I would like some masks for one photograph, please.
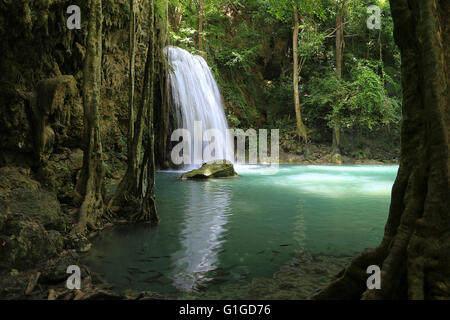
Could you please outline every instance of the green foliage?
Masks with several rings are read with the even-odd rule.
[[[327,120],[328,127],[347,128],[359,127],[371,130],[377,127],[392,124],[396,124],[400,121],[399,106],[397,99],[389,97],[384,86],[383,77],[376,73],[372,67],[376,64],[370,61],[360,61],[353,69],[351,73],[352,77],[349,81],[338,79],[334,73],[329,74],[325,77],[312,79],[308,85],[309,92],[309,96],[306,102],[307,113],[310,118],[317,118],[322,117]]]
[[[400,82],[400,55],[393,38],[393,23],[388,1],[368,0],[347,0],[344,11],[344,37],[345,41],[343,79],[336,78],[336,53],[335,33],[337,9],[342,0],[204,0],[204,22],[202,35],[205,52],[198,52],[199,0],[169,0],[169,16],[175,16],[176,11],[182,15],[181,24],[173,27],[170,32],[170,43],[204,56],[213,70],[225,102],[229,125],[236,128],[280,128],[286,137],[295,136],[295,119],[292,76],[292,36],[294,4],[297,8],[300,22],[299,29],[298,56],[302,69],[300,75],[300,93],[301,107],[305,123],[314,139],[331,142],[331,127],[338,126],[348,134],[354,136],[364,134],[386,138],[378,131],[387,129],[395,142],[399,137],[400,109],[402,94]],[[377,3],[382,10],[382,30],[368,30],[366,23],[368,17],[367,6]]]
[[[13,269],[10,271],[10,275],[13,276],[18,276],[20,274],[18,270],[17,269]]]
[[[317,26],[313,23],[308,24],[302,24],[300,27],[299,39],[298,48],[298,53],[300,57],[310,58],[314,56],[322,53],[324,49],[325,35],[324,33],[319,31]]]
[[[292,14],[294,6],[299,10],[301,15],[315,15],[323,17],[325,13],[323,5],[321,0],[269,0],[271,6],[269,10],[271,14],[272,14],[279,19],[286,22],[292,20]]]
[[[176,33],[172,31],[169,32],[170,42],[170,43],[174,43],[181,47],[185,48],[186,49],[190,49],[195,44],[194,35],[198,32],[194,29],[190,28],[186,27],[188,28],[182,28]]]
[[[273,81],[267,81],[265,85],[264,92],[265,100],[268,102],[265,110],[268,116],[268,123],[276,128],[282,128],[279,124],[278,120],[287,114],[289,115],[294,108],[293,93],[293,85],[292,78],[286,75],[281,75],[280,78]]]

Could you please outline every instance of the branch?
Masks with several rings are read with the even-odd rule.
[[[324,37],[326,38],[330,38],[335,37],[335,34],[337,30],[337,28],[336,28],[332,31],[334,32],[332,32],[326,36]],[[349,23],[351,21],[349,21],[342,23],[342,27],[343,26]]]

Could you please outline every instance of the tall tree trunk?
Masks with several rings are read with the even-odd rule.
[[[130,14],[129,19],[130,19],[129,42],[129,81],[130,81],[129,88],[129,116],[128,139],[127,147],[128,149],[128,162],[132,161],[132,150],[134,130],[134,123],[135,119],[134,110],[134,102],[135,80],[135,68],[136,46],[136,7],[135,0],[130,0],[129,4],[130,8]],[[130,162],[129,165],[133,166]]]
[[[83,166],[81,171],[81,175],[76,187],[76,192],[83,198],[79,212],[79,220],[78,224],[74,229],[74,233],[81,233],[85,231],[87,226],[95,229],[98,219],[103,216],[104,210],[103,196],[104,194],[104,171],[102,157],[102,146],[100,134],[100,129],[99,110],[101,94],[101,70],[102,48],[102,24],[103,20],[102,11],[102,0],[90,0],[89,5],[90,9],[88,27],[87,50],[83,70],[83,95],[84,117],[84,149]]]
[[[302,119],[300,107],[299,82],[299,70],[298,47],[299,22],[297,7],[295,5],[293,9],[294,11],[294,20],[293,43],[293,77],[294,97],[294,101],[298,133],[300,137],[307,141],[307,131]]]
[[[148,45],[146,63],[145,68],[143,89],[141,102],[139,106],[134,125],[134,134],[130,152],[131,158],[128,162],[127,170],[115,193],[108,206],[110,208],[117,206],[124,211],[128,218],[132,220],[145,220],[150,216],[141,214],[143,210],[146,187],[150,182],[151,185],[154,181],[149,182],[144,178],[148,161],[146,156],[142,157],[142,151],[144,132],[146,123],[145,120],[149,115],[149,111],[153,106],[153,93],[155,54],[155,29],[154,25],[155,13],[155,0],[149,0],[148,35]],[[154,153],[154,151],[149,149],[154,147],[150,144],[146,146],[145,153],[150,152]],[[158,4],[165,0],[156,0]],[[153,221],[158,220],[151,217]],[[147,130],[153,130],[151,127]],[[153,153],[150,157],[154,157]]]
[[[174,19],[174,23],[173,27],[175,32],[179,32],[178,31],[181,25],[183,16],[183,12],[181,7],[180,6],[176,6],[175,10]]]
[[[347,0],[344,0],[338,8],[338,12],[336,20],[336,72],[338,79],[342,79],[343,71],[343,59],[345,43],[344,38],[343,19],[344,7]],[[332,151],[333,154],[340,154],[341,152],[340,148],[341,138],[341,128],[336,125],[333,128]]]
[[[204,0],[200,0],[200,7],[199,18],[198,37],[198,41],[199,51],[203,51],[203,40],[202,36],[203,30],[204,9]]]
[[[368,249],[356,257],[341,277],[329,285],[313,298],[324,299],[450,299],[450,214],[449,161],[450,111],[450,2],[443,0],[391,0],[391,8],[395,27],[394,34],[402,57],[403,115],[401,143],[400,169],[392,191],[391,206],[383,240],[376,249]],[[367,277],[366,270],[369,265],[377,265],[381,267],[381,290],[368,290],[366,286]]]
[[[160,10],[161,17],[157,16],[155,22],[155,27],[157,35],[156,39],[158,50],[156,50],[155,67],[154,118],[153,122],[155,135],[158,139],[155,139],[155,155],[156,166],[159,168],[169,168],[169,157],[170,153],[168,149],[169,129],[171,110],[168,74],[168,61],[166,55],[165,57],[164,49],[168,44],[168,1],[164,1],[161,5],[164,5],[164,10]]]
[[[156,41],[158,37],[155,20],[163,20],[167,22],[166,15],[160,16],[161,12],[165,12],[165,8],[167,8],[167,0],[151,0],[152,4],[152,8],[150,16],[150,33],[147,57],[148,65],[148,80],[144,89],[148,98],[146,105],[147,109],[147,144],[145,147],[145,152],[143,162],[141,168],[141,174],[139,180],[139,193],[143,195],[142,204],[139,211],[132,216],[132,220],[138,220],[156,224],[159,220],[157,213],[154,190],[155,180],[155,159],[154,126],[153,122],[154,118],[155,74],[155,61],[158,56],[157,52],[164,49]]]

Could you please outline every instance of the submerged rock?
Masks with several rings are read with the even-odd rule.
[[[236,177],[238,176],[234,169],[233,164],[229,161],[222,160],[220,161],[213,161],[203,164],[201,168],[187,172],[180,176],[184,180],[189,179],[202,179],[217,178]]]

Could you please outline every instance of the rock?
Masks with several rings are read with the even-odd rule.
[[[36,181],[31,179],[29,175],[29,171],[27,171],[22,168],[2,167],[0,170],[0,193],[4,193],[10,191],[21,189],[37,190],[40,188],[40,184]]]
[[[28,284],[29,278],[29,274],[23,272],[13,273],[9,270],[5,270],[4,272],[0,273],[0,300],[24,299],[24,290]]]
[[[67,149],[65,153],[57,154],[53,154],[50,159],[40,166],[36,176],[45,188],[55,193],[60,201],[64,203],[71,203],[74,196],[74,192],[75,182],[80,169],[82,168],[83,152],[79,148],[72,151]]]
[[[202,179],[217,178],[234,177],[238,176],[234,169],[233,164],[229,161],[222,160],[224,161],[212,161],[204,164],[201,168],[185,173],[181,175],[181,179],[185,180],[186,179]]]
[[[79,97],[75,78],[70,75],[65,75],[39,81],[31,99],[31,112],[30,116],[33,125],[34,149],[36,160],[39,163],[45,162],[53,152],[54,147],[71,146],[79,146],[82,135],[82,120],[83,114],[81,106],[79,102]]]
[[[54,230],[63,231],[66,225],[64,217],[61,210],[60,205],[53,193],[43,190],[34,191],[32,190],[20,190],[12,193],[9,199],[10,201],[9,207],[11,215],[16,215],[22,217],[27,220],[32,220],[36,221],[40,224],[47,230]]]
[[[38,262],[58,255],[63,249],[63,239],[61,233],[67,229],[67,221],[54,194],[40,188],[40,184],[31,178],[24,169],[10,168],[5,167],[0,169],[0,261],[4,267],[15,268],[30,267]]]
[[[331,163],[334,164],[342,165],[343,161],[342,160],[342,156],[338,153],[336,153],[331,156]]]
[[[1,235],[8,237],[0,251],[0,260],[5,264],[12,267],[23,268],[28,267],[38,262],[58,255],[63,249],[63,240],[61,234],[57,231],[46,231],[42,225],[34,221],[27,221],[16,215],[14,218],[8,220]]]
[[[92,245],[88,239],[88,238],[83,235],[79,234],[72,234],[66,238],[64,242],[65,248],[68,249],[74,249],[81,253],[87,252],[91,249]]]
[[[41,282],[47,284],[55,284],[63,282],[67,279],[69,275],[67,271],[68,266],[73,265],[79,265],[78,258],[70,252],[66,252],[68,253],[53,259],[48,260],[42,267],[41,270]],[[86,274],[83,275],[86,276]]]

